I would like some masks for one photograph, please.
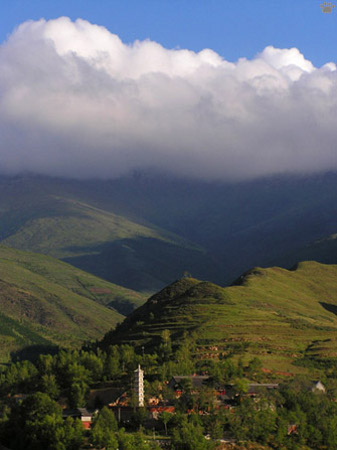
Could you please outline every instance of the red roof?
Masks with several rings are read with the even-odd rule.
[[[175,407],[173,406],[156,406],[158,407],[153,407],[149,409],[151,413],[152,412],[159,412],[157,413],[165,412],[174,413],[175,411]]]

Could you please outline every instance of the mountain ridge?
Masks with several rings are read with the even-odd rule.
[[[292,372],[298,370],[298,363],[307,357],[309,349],[318,342],[323,343],[324,351],[318,352],[318,356],[322,359],[330,357],[332,350],[337,343],[337,266],[320,264],[312,261],[299,263],[292,271],[277,267],[251,269],[242,276],[240,283],[223,288],[212,283],[186,278],[175,282],[150,298],[144,305],[137,309],[114,331],[106,335],[102,342],[103,347],[113,343],[133,342],[136,346],[155,347],[161,343],[163,330],[168,330],[174,345],[178,345],[185,333],[193,337],[200,356],[210,347],[218,349],[212,352],[218,356],[234,353],[244,358],[259,357],[267,367]]]
[[[187,272],[200,279],[206,279],[221,285],[229,284],[251,267],[279,265],[289,268],[298,261],[318,258],[322,262],[337,263],[337,254],[333,246],[320,252],[312,243],[327,237],[337,231],[337,173],[327,173],[320,175],[274,177],[233,183],[186,180],[155,174],[140,174],[112,180],[73,180],[36,176],[0,177],[0,239],[14,247],[36,251],[63,259],[69,263],[119,285],[148,294],[155,292]]]

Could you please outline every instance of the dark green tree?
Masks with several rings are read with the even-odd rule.
[[[168,424],[172,418],[172,414],[165,411],[163,411],[160,416],[160,418],[163,424],[164,424],[165,432],[166,436],[168,434],[167,430],[167,426]]]
[[[178,426],[173,429],[172,436],[172,445],[175,450],[206,450],[214,448],[214,446],[212,442],[205,439],[205,437],[203,434],[203,430],[201,426],[189,422],[186,417],[183,416],[183,419]]]
[[[118,427],[116,419],[114,413],[105,406],[94,419],[90,432],[91,438],[90,438],[93,445],[99,448],[104,448],[112,450],[118,449],[118,442],[116,434]]]
[[[61,450],[66,449],[63,439],[64,435],[63,430],[64,425],[60,406],[46,394],[39,392],[28,397],[19,405],[12,409],[7,425],[5,442],[10,448],[14,448],[18,450],[43,450],[47,449],[56,450]]]
[[[44,393],[48,394],[49,397],[55,400],[57,399],[60,393],[60,390],[55,375],[46,373],[46,374],[42,375],[42,376],[39,383],[39,390]]]

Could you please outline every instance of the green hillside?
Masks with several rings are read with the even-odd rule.
[[[160,342],[163,330],[170,329],[172,341],[176,344],[180,342],[184,332],[192,334],[195,338],[200,356],[211,353],[216,357],[234,352],[247,357],[258,356],[263,362],[265,367],[280,370],[297,371],[314,354],[317,361],[337,356],[337,265],[328,266],[314,262],[305,262],[299,264],[296,270],[288,270],[276,267],[267,269],[256,268],[246,273],[233,286],[222,288],[211,283],[188,278],[179,280],[152,297],[141,307],[132,313],[116,331],[106,335],[103,345],[113,342],[133,341],[137,344],[151,346]]]
[[[95,277],[60,261],[47,256],[21,251],[0,246],[0,357],[4,360],[8,359],[11,352],[38,345],[48,346],[57,344],[69,346],[82,344],[84,340],[100,338],[108,330],[122,320],[124,316],[115,309],[129,309],[143,302],[143,298],[138,294]]]
[[[11,247],[50,255],[116,284],[145,293],[154,293],[189,271],[195,278],[208,280],[221,285],[230,283],[243,272],[254,266],[274,266],[291,267],[296,261],[314,259],[326,263],[337,263],[336,252],[332,240],[326,246],[314,244],[337,231],[336,201],[337,197],[337,173],[310,176],[278,177],[230,183],[178,179],[156,174],[137,174],[111,180],[75,180],[36,176],[0,177],[0,242]]]
[[[207,276],[205,260],[211,259],[200,246],[180,237],[176,234],[158,227],[140,218],[134,218],[116,213],[119,209],[109,197],[101,183],[97,182],[98,187],[90,183],[29,177],[24,178],[0,180],[2,195],[0,199],[0,242],[9,247],[41,253],[61,259],[83,270],[117,284],[146,293],[154,292],[187,271]]]
[[[50,199],[56,206],[53,216],[46,211],[42,214],[25,222],[14,234],[3,240],[4,244],[17,247],[26,250],[33,248],[40,253],[51,254],[55,257],[62,258],[85,254],[91,251],[97,253],[97,248],[106,242],[112,242],[129,238],[142,237],[163,238],[159,233],[146,227],[132,222],[122,217],[81,202],[55,196]]]

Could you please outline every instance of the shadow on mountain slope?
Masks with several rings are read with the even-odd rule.
[[[11,352],[11,361],[16,362],[26,360],[28,360],[32,362],[37,361],[40,355],[44,355],[49,354],[54,355],[59,351],[59,347],[52,345],[30,345],[16,351]]]
[[[140,291],[152,292],[157,291],[181,276],[186,272],[190,273],[194,276],[208,278],[216,282],[220,277],[220,265],[207,253],[196,248],[189,248],[152,238],[139,237],[135,239],[122,239],[91,250],[91,254],[67,258],[64,261],[116,284]]]
[[[337,305],[329,304],[330,303],[319,302],[322,307],[326,310],[334,314],[335,315],[337,315]]]

